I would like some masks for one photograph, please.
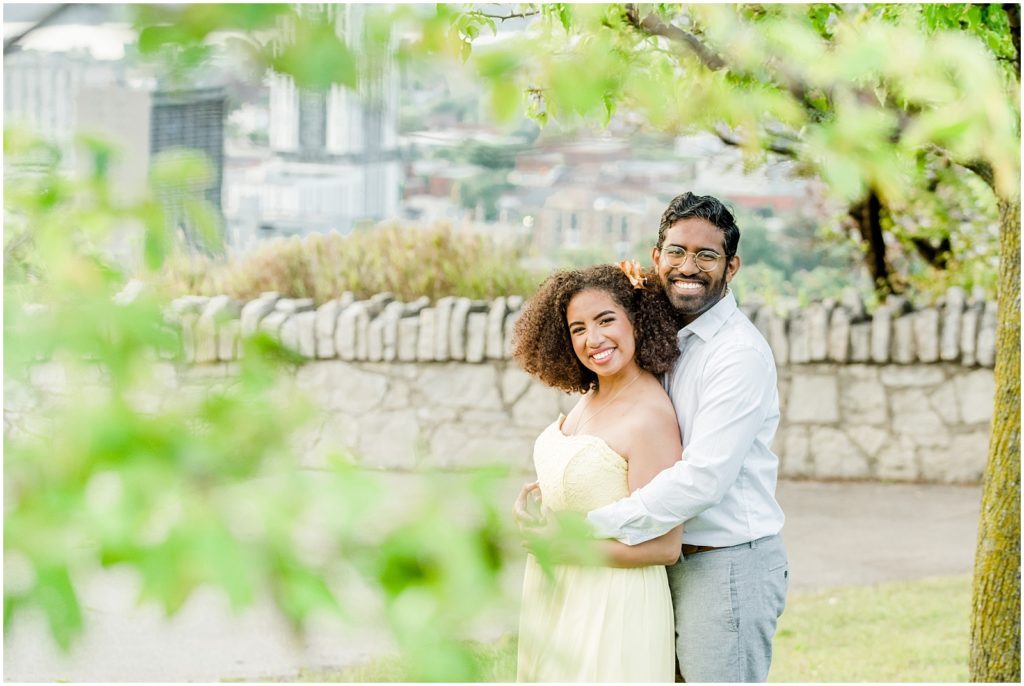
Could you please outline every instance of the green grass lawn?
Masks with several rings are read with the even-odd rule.
[[[769,680],[775,682],[961,682],[968,681],[970,577],[965,575],[896,583],[870,587],[851,587],[789,597],[789,606],[781,619],[774,644],[774,660]]]
[[[807,594],[791,595],[774,643],[775,654],[769,682],[962,682],[968,679],[967,662],[969,630],[970,577],[965,575],[863,587],[848,587]],[[334,672],[304,673],[286,680],[312,682],[397,682],[406,680],[401,659],[386,658]],[[510,636],[491,644],[473,644],[473,649],[482,666],[483,681],[508,682],[515,681],[516,639]]]

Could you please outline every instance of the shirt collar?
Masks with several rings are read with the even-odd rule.
[[[738,309],[735,298],[731,290],[727,290],[726,295],[711,308],[699,316],[693,321],[678,332],[678,337],[680,341],[692,335],[697,335],[704,343],[711,339],[732,315]]]

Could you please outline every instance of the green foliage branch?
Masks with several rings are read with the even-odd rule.
[[[58,646],[69,651],[90,621],[82,590],[102,570],[131,570],[140,581],[138,602],[154,602],[172,616],[204,586],[223,592],[235,612],[268,595],[298,633],[321,612],[362,620],[345,603],[346,588],[368,585],[383,598],[384,620],[413,666],[409,678],[420,681],[473,681],[483,668],[463,644],[476,619],[502,600],[501,575],[517,549],[496,487],[502,474],[477,474],[462,494],[469,502],[452,512],[453,497],[439,485],[400,522],[386,512],[390,496],[346,453],[334,451],[320,471],[301,470],[302,434],[325,420],[294,387],[295,355],[262,333],[243,340],[242,354],[231,376],[200,383],[185,366],[181,330],[163,289],[146,289],[132,297],[125,288],[138,266],[148,281],[164,282],[183,251],[175,221],[186,221],[214,253],[221,233],[201,194],[211,175],[203,158],[179,153],[159,157],[150,172],[150,189],[140,201],[120,201],[109,176],[117,146],[95,139],[80,140],[90,165],[84,175],[64,173],[61,149],[22,130],[4,133],[5,168],[4,314],[5,420],[4,623],[9,633],[25,613],[41,611]],[[399,278],[418,295],[453,290],[477,297],[514,292],[527,282],[501,249],[444,230],[415,232],[393,227],[347,240],[323,236],[304,245],[323,274],[358,261],[353,283],[302,283],[294,295],[332,296],[345,289],[413,296],[388,278]],[[149,35],[157,49],[175,51],[176,40],[196,47],[247,7],[221,5],[212,19],[185,7],[156,9],[197,13],[181,33]],[[116,255],[119,241],[127,241],[143,259],[141,265],[125,264]],[[285,289],[242,280],[242,287]],[[185,201],[173,206],[164,201],[172,195]],[[281,69],[303,69],[283,61]]]
[[[936,270],[955,264],[953,237],[948,228],[895,224],[899,214],[913,215],[917,199],[930,194],[942,212],[971,195],[956,191],[944,206],[936,190],[952,185],[943,171],[951,164],[977,175],[992,194],[982,213],[998,212],[1000,312],[993,439],[985,477],[984,514],[979,534],[972,627],[971,675],[974,680],[1017,681],[1020,677],[1020,585],[1019,528],[1015,522],[1006,537],[998,512],[1020,512],[1019,394],[1020,303],[1020,5],[1010,3],[999,6],[955,5],[541,5],[542,19],[517,39],[480,48],[479,74],[495,84],[494,93],[509,92],[509,81],[517,80],[526,99],[525,111],[540,122],[581,118],[608,122],[618,106],[642,113],[651,127],[677,133],[706,130],[743,149],[753,165],[771,153],[794,158],[849,205],[849,222],[860,231],[866,262],[880,294],[901,290],[887,255],[886,229],[897,234]],[[485,65],[509,65],[497,73]]]
[[[64,173],[59,148],[26,132],[5,130],[5,263],[4,322],[5,415],[4,624],[8,633],[27,612],[41,612],[58,647],[69,651],[90,622],[82,591],[102,570],[129,570],[139,579],[139,603],[157,603],[168,616],[180,610],[201,587],[223,592],[235,613],[268,596],[297,633],[322,612],[364,621],[346,605],[346,588],[368,585],[383,597],[384,620],[415,667],[411,674],[416,681],[475,680],[482,667],[461,643],[476,618],[502,600],[501,575],[515,549],[502,498],[494,493],[500,473],[474,475],[459,513],[451,512],[452,497],[435,485],[422,506],[407,508],[408,521],[387,516],[388,494],[343,451],[329,453],[321,470],[300,469],[305,434],[325,419],[293,383],[297,356],[264,333],[245,338],[232,376],[201,381],[184,361],[182,331],[162,289],[125,290],[137,265],[121,263],[114,248],[123,240],[138,248],[146,278],[154,281],[182,251],[163,196],[186,193],[185,213],[215,249],[220,233],[206,222],[212,211],[201,197],[210,170],[200,157],[175,154],[154,161],[149,192],[137,201],[120,201],[108,173],[117,147],[98,140],[82,140],[90,164],[85,175]],[[442,231],[417,235],[394,228],[377,233],[373,260],[360,253],[364,274],[388,274],[391,263],[436,279],[433,262],[445,253],[464,256],[460,267],[491,265],[491,273],[447,274],[481,293],[507,287],[495,255],[480,243]],[[326,266],[345,250],[326,239],[313,249]]]
[[[848,224],[860,232],[868,266],[882,293],[906,288],[905,274],[893,274],[885,233],[890,233],[934,273],[958,266],[952,252],[971,234],[939,221],[915,221],[924,197],[942,213],[970,201],[979,207],[979,221],[996,221],[994,196],[979,198],[952,185],[946,198],[933,192],[950,177],[942,171],[952,163],[973,171],[978,160],[987,160],[996,194],[1013,194],[1019,179],[1019,62],[1019,9],[957,5],[802,5],[622,5],[536,5],[538,19],[528,32],[475,49],[469,61],[498,97],[516,83],[526,112],[542,123],[586,118],[606,122],[619,109],[642,114],[650,127],[679,134],[703,129],[744,150],[750,164],[762,164],[770,153],[796,159],[804,172],[820,176],[851,209]],[[864,213],[858,207],[876,198],[880,211]],[[495,106],[497,116],[514,109]]]

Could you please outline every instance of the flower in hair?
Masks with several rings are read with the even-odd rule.
[[[619,262],[618,266],[627,277],[635,289],[642,289],[646,284],[647,278],[642,274],[642,269],[638,261],[634,259],[628,261],[624,260]]]

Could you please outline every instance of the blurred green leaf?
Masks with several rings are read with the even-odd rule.
[[[183,203],[185,214],[190,227],[194,229],[207,251],[218,252],[223,249],[223,229],[219,214],[207,200],[193,197],[184,199]]]
[[[141,573],[142,583],[139,600],[155,600],[161,604],[166,616],[171,616],[182,607],[190,595],[198,586],[200,581],[195,571],[187,562],[186,553],[189,542],[178,533],[172,533],[166,540],[145,550],[145,554],[140,555],[137,565]]]
[[[139,33],[138,44],[139,50],[144,54],[152,54],[169,44],[187,44],[196,38],[182,25],[157,25],[144,27]]]
[[[605,94],[603,99],[606,113],[602,120],[604,125],[608,126],[614,116],[616,109],[616,100],[609,94]]]
[[[272,27],[277,18],[289,12],[289,5],[276,3],[219,3],[221,4],[142,5],[133,7],[141,34],[151,29],[161,29],[166,39],[161,42],[196,43],[204,41],[210,33],[223,30],[254,30]],[[144,47],[140,39],[140,49],[147,52],[154,44]],[[160,37],[161,33],[157,31],[156,36]]]
[[[538,532],[527,531],[524,535],[528,547],[535,557],[542,570],[548,578],[552,578],[554,567],[561,564],[573,564],[586,566],[602,564],[590,526],[581,514],[572,512],[554,512],[549,514],[550,526]]]
[[[491,104],[498,123],[506,123],[513,120],[520,110],[521,90],[513,80],[500,80],[493,85]]]
[[[520,66],[522,59],[517,50],[500,47],[495,47],[490,49],[478,51],[475,61],[478,73],[486,79],[494,81],[506,78]]]
[[[559,3],[558,8],[558,17],[563,28],[567,33],[571,31],[571,14],[569,6],[563,3]]]
[[[5,634],[9,633],[12,621],[16,613],[19,606],[24,602],[23,597],[19,594],[9,594],[5,592],[4,597],[4,623],[3,625]]]
[[[225,591],[234,610],[238,611],[250,605],[254,598],[254,569],[259,562],[223,528],[216,522],[210,522],[194,541],[206,570],[205,576]]]
[[[273,48],[268,58],[270,66],[277,71],[292,76],[299,87],[325,91],[336,84],[355,89],[358,84],[358,70],[354,54],[338,34],[332,21],[328,18],[299,16],[292,37]]]
[[[171,149],[159,153],[154,157],[150,169],[150,176],[155,187],[159,190],[171,191],[194,190],[205,190],[214,182],[215,174],[212,164],[202,151],[187,149]]]
[[[92,177],[98,181],[105,181],[109,173],[111,163],[118,154],[114,146],[108,141],[99,137],[87,135],[80,135],[77,140],[84,145],[91,160]]]
[[[45,612],[51,634],[62,649],[66,650],[70,648],[72,638],[81,630],[83,623],[79,602],[66,567],[62,566],[40,568],[36,570],[37,578],[32,594]]]
[[[173,248],[173,237],[167,227],[162,222],[157,226],[151,225],[146,228],[144,235],[143,255],[145,264],[150,270],[155,270],[161,267]]]
[[[338,601],[321,576],[306,567],[296,559],[279,555],[276,562],[273,591],[286,615],[297,625],[301,626],[313,611],[320,610],[341,611]]]

